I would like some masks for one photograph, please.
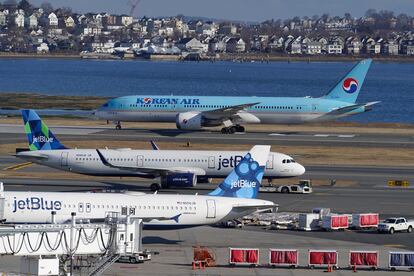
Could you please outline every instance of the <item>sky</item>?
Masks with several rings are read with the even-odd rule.
[[[379,11],[384,9],[394,11],[396,14],[403,13],[414,16],[414,0],[141,0],[135,12],[134,16],[142,17],[144,15],[153,17],[164,16],[170,16],[181,14],[188,16],[196,16],[220,19],[237,20],[253,22],[258,22],[273,19],[284,19],[296,16],[308,16],[319,15],[327,13],[333,16],[337,15],[341,16],[345,13],[349,12],[354,16],[359,17],[363,15],[367,9],[373,8]],[[48,0],[55,8],[63,6],[71,7],[73,11],[80,12],[108,12],[118,14],[124,13],[128,14],[130,9],[128,2],[134,2],[138,0]],[[29,0],[29,2],[35,5],[39,5],[46,0]]]

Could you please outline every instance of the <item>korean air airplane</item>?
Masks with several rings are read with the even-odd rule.
[[[117,212],[123,215],[128,215],[132,218],[140,218],[144,220],[144,226],[154,228],[180,228],[211,224],[240,217],[254,212],[272,209],[277,206],[271,201],[257,199],[259,188],[264,172],[271,146],[254,146],[242,159],[218,187],[207,195],[186,195],[131,193],[116,194],[110,193],[32,192],[5,192],[0,184],[0,220],[10,223],[40,223],[51,222],[51,210],[56,212],[55,218],[57,223],[63,223],[69,221],[72,212],[76,212],[79,219],[102,220],[111,212]]]
[[[69,149],[60,142],[34,110],[22,110],[25,131],[28,139],[30,151],[21,151],[16,153],[16,157],[57,169],[88,175],[103,176],[126,176],[150,178],[156,180],[151,186],[152,191],[158,190],[161,186],[165,188],[177,186],[186,187],[196,186],[197,181],[202,182],[214,177],[226,177],[242,159],[246,152],[236,151],[160,150],[105,149],[98,150],[94,149]],[[305,172],[305,168],[288,155],[276,152],[269,152],[266,168],[266,178],[283,178],[300,176]]]
[[[296,97],[240,97],[218,96],[170,96],[148,95],[128,96],[111,99],[96,111],[95,115],[99,118],[115,122],[117,129],[121,129],[121,121],[128,121],[175,122],[178,129],[189,130],[199,130],[205,127],[223,126],[222,133],[244,132],[243,124],[299,124],[303,123],[328,121],[365,112],[371,110],[372,106],[379,102],[357,103],[356,101],[371,63],[371,58],[359,62],[324,96],[317,98],[306,97],[302,98]]]

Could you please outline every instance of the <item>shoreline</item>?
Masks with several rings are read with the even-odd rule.
[[[381,56],[359,55],[360,56],[345,55],[282,55],[263,53],[244,53],[240,54],[230,53],[219,53],[220,57],[211,59],[201,60],[200,61],[214,62],[218,61],[235,62],[252,62],[250,61],[259,62],[353,62],[368,58],[372,58],[375,62],[389,62],[410,63],[414,63],[414,56]],[[102,58],[92,59],[83,59],[80,54],[68,53],[43,54],[27,53],[18,53],[0,52],[0,59],[47,59],[88,60],[110,60],[131,61],[135,60],[140,61],[144,60],[147,61],[168,61],[183,62],[175,55],[157,55],[152,58],[145,58],[141,57],[113,59]]]

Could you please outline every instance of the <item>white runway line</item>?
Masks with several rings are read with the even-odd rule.
[[[275,133],[271,133],[271,134],[268,135],[270,136],[286,136],[286,134]]]
[[[338,135],[339,138],[353,138],[356,136],[354,135]]]
[[[314,134],[315,137],[328,137],[331,135],[329,134]]]

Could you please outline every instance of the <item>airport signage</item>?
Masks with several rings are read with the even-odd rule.
[[[54,210],[56,211],[61,210],[62,206],[62,201],[54,200],[49,200],[45,199],[42,197],[30,197],[23,199],[18,199],[14,196],[13,209],[13,213],[17,212],[17,210],[49,210],[53,211]]]

